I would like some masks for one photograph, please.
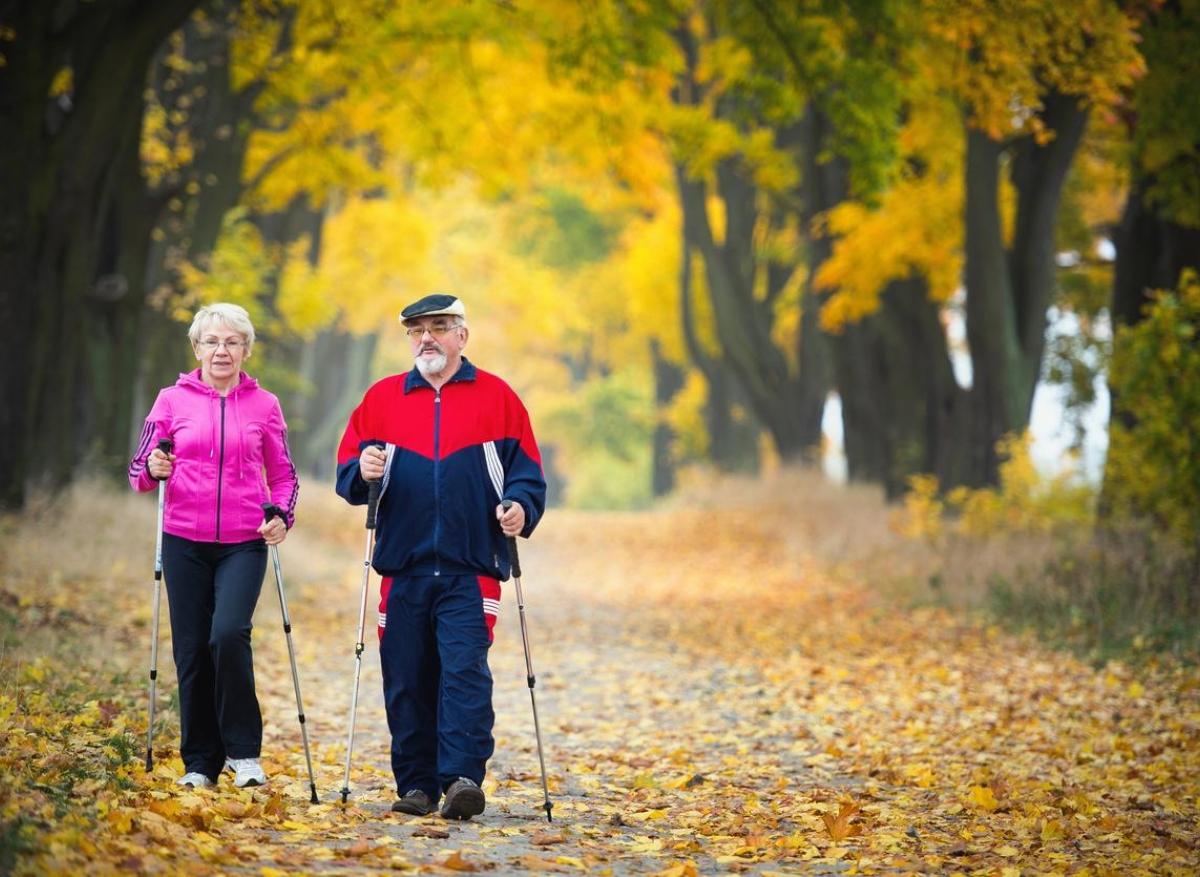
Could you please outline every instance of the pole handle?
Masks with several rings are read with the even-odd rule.
[[[376,530],[377,511],[381,493],[382,485],[382,479],[368,481],[368,495],[366,525],[367,530]],[[386,446],[383,443],[378,441],[369,442],[373,447],[382,448]]]
[[[157,443],[157,450],[168,456],[173,448],[173,443],[170,439],[162,438]]]
[[[507,540],[512,571],[512,575],[516,578],[520,579],[521,573],[519,555],[516,538],[509,536]],[[503,499],[501,505],[505,511],[512,507],[513,501],[509,499]]]
[[[264,502],[261,506],[264,516],[264,523],[268,523],[276,517],[286,520],[285,514],[282,508],[272,503]]]
[[[376,529],[376,525],[377,511],[380,498],[382,484],[381,480],[368,481],[368,497],[366,523],[366,530],[372,530]]]

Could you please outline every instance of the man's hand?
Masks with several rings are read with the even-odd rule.
[[[497,506],[495,512],[503,533],[509,537],[514,537],[520,534],[524,527],[525,521],[525,512],[521,503],[514,501],[506,511],[502,504]]]
[[[386,462],[386,455],[383,449],[371,445],[363,449],[359,460],[361,477],[366,481],[373,481],[381,479],[384,474]]]

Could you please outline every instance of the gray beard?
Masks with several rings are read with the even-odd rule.
[[[417,368],[423,376],[427,377],[441,373],[445,368],[447,364],[447,356],[443,353],[437,355],[431,359],[423,357],[418,357],[416,361]]]

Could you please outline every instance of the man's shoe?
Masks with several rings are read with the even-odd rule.
[[[234,783],[236,787],[259,786],[265,784],[267,778],[261,766],[258,758],[227,758],[225,768],[235,773]]]
[[[207,788],[214,785],[213,781],[206,775],[202,773],[192,771],[184,774],[181,778],[176,781],[178,785],[194,788]]]
[[[446,790],[441,809],[441,816],[448,819],[465,820],[482,813],[485,807],[485,797],[483,792],[476,783],[467,778],[460,777]]]
[[[414,789],[407,792],[399,799],[392,804],[390,811],[418,816],[425,816],[431,813],[434,807],[429,797],[424,791]]]

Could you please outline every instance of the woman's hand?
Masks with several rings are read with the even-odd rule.
[[[280,517],[274,517],[269,521],[262,524],[258,527],[258,531],[263,538],[267,545],[276,545],[281,543],[286,538],[288,530],[285,523]]]
[[[147,468],[151,476],[157,480],[161,481],[167,479],[173,473],[173,464],[176,459],[176,455],[172,454],[165,454],[156,448],[150,454],[147,461]]]

